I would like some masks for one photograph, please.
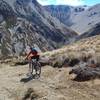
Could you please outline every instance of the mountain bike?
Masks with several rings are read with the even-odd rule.
[[[35,70],[35,75],[38,75],[40,78],[41,72],[41,66],[40,62],[35,59],[32,59],[32,63],[31,72],[32,74]]]

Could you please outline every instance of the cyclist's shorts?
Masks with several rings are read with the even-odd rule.
[[[32,56],[31,59],[37,59],[35,60],[39,61],[39,57],[41,56],[38,55],[36,56]]]

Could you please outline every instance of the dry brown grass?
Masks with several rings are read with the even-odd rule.
[[[42,56],[46,56],[51,59],[54,59],[51,61],[54,61],[58,59],[61,59],[57,61],[59,62],[63,60],[60,60],[64,58],[64,60],[67,59],[77,59],[81,60],[86,58],[87,59],[91,58],[95,60],[96,62],[100,63],[100,35],[97,36],[92,37],[85,39],[81,39],[83,40],[78,41],[75,43],[62,47],[61,49],[55,50],[51,52],[47,52],[43,54],[42,55]]]
[[[95,60],[96,62],[100,63],[100,35],[99,35],[85,39],[81,39],[83,40],[78,41],[75,43],[68,45],[65,46],[61,48],[56,50],[50,51],[43,53],[39,54],[41,55],[41,58],[46,58],[47,61],[47,57],[50,61],[50,64],[54,66],[58,66],[58,67],[62,66],[62,62],[63,64],[66,59],[71,61],[71,60],[75,59],[82,60],[91,58]],[[17,58],[8,59],[1,61],[1,63],[5,63],[14,64],[19,63],[17,62],[21,63],[23,62],[25,57],[18,57],[20,58],[15,59]]]

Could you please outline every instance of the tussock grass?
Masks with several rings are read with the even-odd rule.
[[[95,60],[98,63],[100,63],[100,35],[98,35],[96,36],[84,39],[81,40],[69,45],[64,46],[61,48],[56,50],[50,51],[48,51],[44,53],[39,54],[41,55],[41,58],[49,59],[50,65],[54,66],[54,67],[58,66],[59,67],[63,66],[65,63],[65,62],[70,64],[70,63],[73,63],[74,60],[75,62],[76,58],[78,62],[78,60],[81,61],[86,61],[90,59],[90,58]],[[8,59],[0,62],[2,63],[19,64],[23,65],[24,57],[18,57],[20,58],[16,58]],[[71,64],[71,65],[75,65],[73,64]]]
[[[63,64],[66,59],[70,59],[67,61],[70,61],[74,59],[76,59],[82,61],[86,61],[90,59],[94,59],[97,63],[100,63],[100,35],[98,35],[93,37],[92,37],[80,40],[81,41],[78,41],[75,43],[65,46],[60,49],[55,50],[51,52],[46,52],[43,54],[41,55],[43,56],[47,56],[45,57],[51,58],[49,59],[53,62],[53,66],[57,65],[56,66],[60,65],[59,66],[63,65]]]

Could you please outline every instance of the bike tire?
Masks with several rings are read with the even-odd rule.
[[[36,74],[38,74],[40,77],[41,73],[41,64],[38,62],[37,62],[34,67],[34,68],[36,72]],[[37,73],[37,72],[38,72],[39,73]]]

